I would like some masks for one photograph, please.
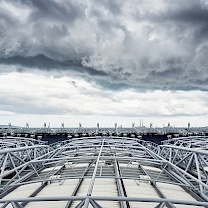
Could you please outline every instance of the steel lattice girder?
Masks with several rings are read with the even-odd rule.
[[[41,157],[45,155],[49,152],[49,148],[47,145],[43,145],[43,143],[44,142],[31,139],[25,140],[27,139],[16,138],[12,138],[8,139],[0,140],[0,146],[5,148],[0,149],[0,184],[0,194],[5,191],[9,189],[9,185],[11,186],[18,182],[22,181],[31,176],[37,171],[36,169],[41,167],[42,165],[41,163],[39,164],[36,163],[36,167],[34,167],[31,163],[30,165],[30,161]]]
[[[121,207],[128,207],[128,202],[132,201],[139,202],[157,202],[159,207],[167,206],[168,207],[173,207],[173,204],[189,204],[203,206],[208,206],[208,202],[199,202],[201,201],[192,202],[184,200],[178,200],[168,199],[156,185],[157,182],[163,182],[179,185],[194,194],[196,190],[189,181],[190,177],[188,173],[165,158],[162,157],[151,150],[153,148],[146,148],[138,139],[134,138],[106,137],[91,137],[87,138],[81,138],[73,139],[53,145],[53,149],[47,152],[38,157],[32,159],[26,163],[29,167],[34,167],[33,172],[37,172],[36,177],[28,178],[24,180],[17,180],[13,183],[7,184],[8,187],[17,186],[30,183],[41,182],[45,185],[48,182],[57,180],[62,181],[68,179],[77,178],[79,181],[71,197],[51,197],[40,198],[35,196],[41,189],[39,188],[33,196],[34,197],[14,199],[14,198],[0,200],[0,203],[16,203],[16,207],[22,207],[21,203],[35,201],[69,201],[80,200],[80,206],[88,207],[89,203],[94,207],[99,207],[99,201],[105,200],[110,201],[119,201]],[[155,190],[160,193],[161,199],[136,197],[128,197],[126,193],[124,182],[125,179],[148,181],[152,184]],[[91,196],[94,184],[96,178],[115,178],[118,191],[118,197],[101,197]],[[76,196],[76,192],[79,188],[82,182],[86,178],[90,179],[88,190],[86,196],[80,197]],[[160,169],[161,171],[152,173],[143,169],[142,165],[151,165]],[[138,163],[137,171],[141,171],[147,178],[142,178],[136,173],[132,173],[133,169],[129,167],[134,163]],[[36,168],[37,166],[44,167],[53,167],[47,174],[43,174]],[[87,163],[85,167],[80,173],[80,169],[75,166],[83,163]],[[100,162],[103,164],[102,168],[106,171],[106,175],[100,174],[101,170]],[[68,166],[67,175],[64,175],[64,170],[66,164],[70,164]],[[192,176],[191,179],[197,182],[196,178]],[[69,173],[73,173],[75,175],[70,175]],[[70,203],[67,204],[66,207],[68,207]],[[177,177],[174,172],[178,174]],[[125,164],[125,167],[121,166]]]
[[[208,200],[208,184],[207,186],[208,181],[207,180],[208,176],[207,172],[208,164],[208,153],[207,151],[194,148],[183,147],[184,145],[180,146],[168,145],[161,145],[160,148],[159,155],[178,167],[179,167],[184,171],[180,171],[184,178],[186,178],[189,183],[197,188],[201,196],[207,200]],[[193,177],[195,178],[193,181]],[[185,172],[186,174],[183,173]]]

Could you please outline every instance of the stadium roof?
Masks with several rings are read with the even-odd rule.
[[[0,203],[1,207],[35,207],[86,207],[120,207],[124,208],[143,207],[188,207],[203,207],[208,206],[207,197],[207,192],[208,188],[207,181],[207,153],[203,148],[205,149],[206,139],[201,138],[201,143],[200,148],[196,144],[198,139],[191,140],[193,145],[190,152],[190,139],[184,142],[178,138],[172,142],[170,140],[160,146],[150,142],[145,142],[136,138],[106,136],[75,138],[65,141],[56,143],[50,146],[46,145],[40,140],[13,137],[1,139],[0,154],[1,161],[0,190]]]

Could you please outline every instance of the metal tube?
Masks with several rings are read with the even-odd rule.
[[[88,189],[87,196],[91,196],[94,184],[97,171],[97,170],[99,163],[100,158],[102,151],[104,143],[104,139],[103,138],[99,153],[97,159],[96,163],[92,177],[90,184]],[[85,201],[84,208],[88,208],[89,203],[89,199],[88,197]]]
[[[15,152],[24,150],[31,149],[39,148],[48,147],[47,145],[34,145],[32,146],[21,147],[15,148],[7,148],[3,150],[0,150],[0,154],[5,154],[11,152]]]
[[[161,147],[163,147],[177,149],[186,151],[198,153],[199,154],[208,155],[208,152],[206,151],[196,149],[183,147],[171,145],[161,145]]]
[[[201,183],[202,182],[201,177],[200,170],[199,169],[199,165],[198,158],[196,153],[194,153],[194,155],[196,166],[198,179]],[[201,194],[202,192],[203,194],[203,189],[201,184],[199,184]]]
[[[75,196],[78,190],[84,179],[84,175],[86,174],[89,169],[91,165],[91,162],[85,169],[82,175],[82,178],[79,179],[79,181],[76,186],[71,196]],[[65,207],[65,208],[69,208],[71,206],[72,202],[73,201],[68,201],[68,202]]]
[[[22,202],[27,201],[27,202],[46,201],[65,201],[69,200],[76,201],[84,200],[87,198],[97,201],[123,201],[142,202],[148,202],[152,203],[156,202],[158,203],[167,202],[165,203],[170,202],[174,204],[194,205],[201,206],[208,206],[208,202],[204,202],[185,200],[170,199],[158,198],[154,198],[134,197],[122,197],[98,196],[65,196],[61,197],[39,197],[19,198],[14,198],[0,199],[0,203],[11,202]]]
[[[116,179],[115,177],[116,181],[117,187],[119,194],[119,196],[124,197],[124,193],[122,187],[120,176],[118,168],[118,164],[116,160],[115,159],[114,165],[115,169],[115,173]],[[124,203],[126,202],[120,202],[121,208],[125,208],[128,206]]]

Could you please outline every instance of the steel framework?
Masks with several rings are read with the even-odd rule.
[[[158,148],[158,155],[169,161],[171,163],[180,168],[180,174],[183,179],[187,181],[192,186],[196,188],[196,192],[203,198],[208,202],[208,151],[206,150],[208,146],[208,141],[206,137],[195,137],[191,137],[181,138],[164,141],[162,145]],[[172,172],[175,170],[168,170]]]
[[[1,173],[0,177],[1,183],[1,197],[0,202],[2,207],[6,207],[10,205],[13,207],[26,207],[34,203],[34,208],[37,202],[52,201],[61,201],[66,202],[64,207],[93,207],[98,208],[103,207],[103,202],[116,202],[118,207],[126,208],[133,207],[137,203],[135,207],[151,205],[154,207],[177,207],[178,205],[185,206],[194,206],[208,207],[207,192],[207,175],[206,171],[207,163],[207,154],[205,151],[188,148],[184,146],[179,146],[168,143],[158,146],[150,142],[145,142],[137,138],[105,136],[98,136],[94,137],[89,137],[75,138],[60,142],[55,143],[50,146],[44,144],[40,141],[22,138],[13,138],[1,140],[0,159],[1,157]],[[69,180],[69,184],[75,180],[77,181],[73,189],[72,193],[62,196],[48,196],[40,197],[39,193],[52,183],[57,183],[62,184]],[[117,192],[116,196],[106,195],[99,195],[99,190],[95,189],[99,180],[104,182],[108,180],[114,180]],[[10,192],[14,191],[23,185],[34,184],[40,183],[41,184],[26,197],[4,197]],[[165,191],[161,188],[165,183],[170,187],[178,187],[185,193],[191,196],[193,200],[190,200],[168,197]],[[147,196],[131,195],[131,182],[138,186],[143,187],[142,183],[146,183],[157,195],[157,197]],[[85,193],[79,194],[84,188],[82,187],[87,187]],[[101,188],[106,189],[108,184],[103,184]]]
[[[39,158],[46,158],[49,152],[49,145],[44,145],[43,141],[31,139],[19,138],[10,137],[10,138],[0,140],[0,196],[3,196],[12,188],[18,183],[24,181],[32,176],[41,169],[42,165],[40,162],[35,164],[29,162],[33,161]]]

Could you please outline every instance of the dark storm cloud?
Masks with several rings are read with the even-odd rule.
[[[171,21],[176,22],[193,24],[197,23],[198,24],[202,24],[206,23],[207,25],[208,17],[208,8],[205,7],[197,1],[198,2],[193,3],[193,1],[186,1],[186,5],[180,2],[178,2],[178,6],[176,8],[173,4],[173,8],[170,4],[165,11],[161,11],[160,13],[153,11],[149,11],[143,15],[139,14],[138,13],[139,20],[146,19],[150,21],[155,21],[164,22]]]
[[[29,18],[32,22],[48,20],[50,21],[64,23],[72,23],[77,19],[83,18],[84,17],[84,13],[83,12],[85,8],[84,5],[78,4],[77,5],[75,1],[63,1],[63,3],[62,3],[58,1],[50,1],[50,2],[46,0],[37,0],[33,1],[29,1],[29,4],[33,6],[34,11],[30,16]]]
[[[194,40],[196,41],[200,41],[205,38],[206,38],[207,41],[208,27],[208,7],[203,4],[200,4],[199,1],[183,1],[178,3],[177,7],[175,7],[176,3],[170,4],[165,11],[158,12],[150,11],[149,11],[142,15],[140,13],[136,14],[137,18],[138,21],[142,21],[146,20],[147,21],[160,23],[164,24],[169,22],[174,24],[173,25],[177,29],[181,29],[178,31],[174,31],[180,33],[177,35],[181,36],[186,30],[191,29],[192,26],[199,30],[196,30],[194,35],[192,44],[194,44]]]
[[[208,2],[200,0],[165,1],[161,0],[155,1],[144,0],[130,1],[115,1],[106,0],[102,1],[92,0],[88,1],[74,0],[69,1],[65,0],[61,1],[55,0],[48,1],[44,0],[11,1],[1,0],[0,5],[0,28],[0,64],[16,65],[20,68],[37,68],[45,70],[69,70],[99,76],[108,75],[103,78],[95,78],[95,82],[104,88],[114,90],[126,88],[145,89],[176,89],[189,90],[193,89],[208,90],[208,63],[207,59],[208,45]]]
[[[106,76],[106,73],[102,72],[103,71],[98,71],[92,68],[87,67],[83,67],[80,60],[73,60],[61,61],[52,59],[43,55],[29,56],[24,57],[24,56],[17,55],[15,56],[3,58],[0,58],[0,62],[3,64],[8,65],[17,65],[21,68],[17,68],[20,70],[18,71],[24,71],[24,69],[28,70],[29,69],[34,69],[34,68],[38,69],[49,70],[70,70],[73,72],[83,73],[85,74],[97,76]]]

